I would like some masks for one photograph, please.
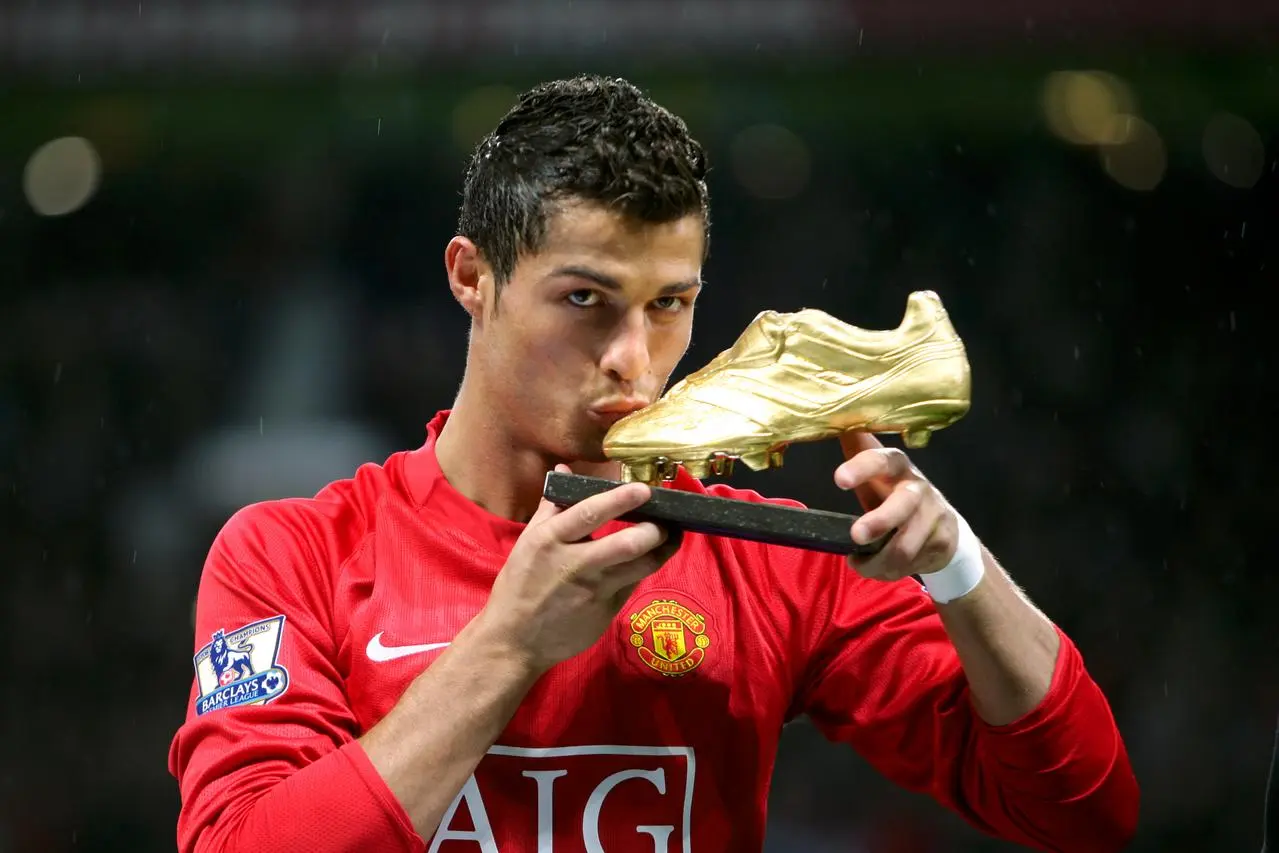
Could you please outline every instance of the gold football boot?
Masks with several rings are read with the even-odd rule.
[[[908,448],[924,447],[932,432],[954,423],[969,410],[971,395],[970,369],[965,350],[937,294],[929,290],[911,293],[902,323],[893,330],[867,330],[851,326],[821,311],[809,308],[795,313],[760,312],[732,346],[670,388],[657,402],[616,422],[603,439],[605,455],[622,463],[623,480],[652,483],[673,479],[680,465],[696,478],[730,473],[735,459],[757,471],[780,466],[788,444],[831,438],[851,429],[901,434]]]

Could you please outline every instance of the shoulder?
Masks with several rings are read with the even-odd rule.
[[[376,528],[378,516],[384,506],[400,497],[407,501],[400,474],[402,454],[397,454],[380,464],[370,463],[363,466],[351,477],[330,483],[312,497],[266,500],[245,506],[230,517],[215,537],[206,568],[233,568],[239,571],[267,570],[272,574],[301,570],[332,573],[357,551]]]

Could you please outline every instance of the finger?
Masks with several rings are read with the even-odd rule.
[[[908,457],[898,448],[882,448],[864,450],[835,469],[835,484],[843,489],[854,489],[881,479],[900,479],[911,474],[913,469]]]
[[[665,540],[651,553],[663,563],[676,554],[682,544],[684,534],[683,530],[677,527],[663,526],[666,536]]]
[[[609,568],[643,557],[661,546],[667,539],[666,531],[652,522],[641,522],[605,536],[585,542],[577,546],[574,552],[574,560],[579,567],[579,576],[585,579],[603,576]]]
[[[623,602],[643,580],[653,575],[664,565],[666,561],[657,557],[656,550],[639,558],[610,567],[606,570],[606,575],[599,579],[598,587],[603,596],[611,600],[615,600],[624,593]]]
[[[861,430],[849,430],[840,434],[839,439],[842,453],[846,462],[865,450],[882,449],[883,445],[872,433]],[[860,503],[865,510],[873,509],[882,501],[884,494],[870,486],[864,486],[854,487],[854,491]],[[838,469],[836,475],[836,483],[840,482]]]
[[[880,449],[884,446],[873,433],[862,430],[848,430],[840,434],[839,438],[840,444],[845,460],[850,459],[862,451],[870,449]]]
[[[659,545],[640,557],[602,568],[599,582],[601,590],[614,597],[626,591],[621,604],[642,580],[656,573],[676,552],[682,539],[682,532],[678,530],[665,532],[665,538]]]
[[[874,557],[874,565],[870,570],[874,572],[874,576],[886,580],[898,580],[908,576],[936,570],[945,564],[932,565],[936,560],[928,554],[929,543],[936,537],[942,520],[940,515],[930,518],[917,513],[904,527],[899,530],[881,552]]]
[[[923,485],[917,481],[908,481],[897,485],[880,506],[860,517],[852,526],[851,534],[854,541],[859,544],[867,544],[879,538],[895,528],[903,528],[918,511],[922,501],[924,490]],[[900,532],[893,539],[899,538]]]
[[[891,539],[876,553],[867,557],[849,556],[847,564],[865,577],[883,580],[895,580],[921,571],[915,567],[924,544],[936,526],[935,522],[930,522],[917,513],[905,524],[895,529]]]
[[[644,504],[651,495],[650,487],[643,483],[628,483],[590,497],[571,507],[548,521],[549,531],[555,539],[567,543],[578,542],[593,533],[601,526],[620,517]]]
[[[931,567],[920,565],[920,558],[929,542],[936,534],[940,526],[941,514],[929,518],[917,513],[895,536],[885,549],[890,560],[901,576],[929,571]]]

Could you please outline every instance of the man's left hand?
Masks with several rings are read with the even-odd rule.
[[[852,537],[856,543],[869,543],[896,529],[895,533],[880,552],[869,558],[848,557],[850,566],[865,577],[892,581],[912,575],[935,572],[945,567],[955,553],[959,527],[956,514],[939,490],[931,484],[900,449],[886,447],[871,433],[850,430],[839,437],[846,461],[837,468],[834,479],[838,487],[856,492],[865,512],[852,526]]]

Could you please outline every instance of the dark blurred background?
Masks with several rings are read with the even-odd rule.
[[[1278,692],[1272,562],[1276,319],[1266,306],[1279,271],[1279,3],[1068,0],[958,4],[945,0],[566,0],[0,2],[0,489],[4,500],[0,614],[0,851],[172,850],[178,797],[165,758],[192,682],[191,608],[203,557],[218,527],[241,504],[314,490],[420,440],[431,413],[450,404],[463,367],[466,319],[448,296],[442,266],[468,150],[526,85],[590,70],[628,76],[685,117],[713,156],[714,236],[695,340],[680,376],[728,345],[759,310],[820,307],[862,327],[896,326],[910,290],[937,289],[968,345],[975,378],[973,412],[915,456],[1037,601],[1072,635],[1113,704],[1145,791],[1138,851],[1255,851]],[[787,729],[772,796],[770,851],[1005,851],[923,799],[901,793],[801,722]],[[826,444],[795,447],[781,471],[733,476],[734,482],[830,508],[850,508],[829,480],[839,449]]]

